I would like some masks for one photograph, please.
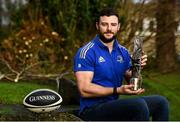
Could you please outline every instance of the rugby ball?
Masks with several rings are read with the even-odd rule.
[[[38,113],[49,112],[59,108],[60,106],[61,101],[62,103],[62,97],[56,92],[52,90],[48,89],[38,89],[36,90],[35,90],[31,92],[27,95],[25,97],[23,101],[24,106],[31,111],[34,112]]]

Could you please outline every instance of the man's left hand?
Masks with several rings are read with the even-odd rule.
[[[147,61],[147,55],[143,53],[142,57],[141,58],[141,67],[142,69],[145,65],[146,67]]]

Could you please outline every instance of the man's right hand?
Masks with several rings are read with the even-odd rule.
[[[137,90],[133,90],[131,89],[135,86],[131,84],[128,85],[122,85],[122,86],[117,88],[117,90],[118,94],[129,95],[138,95],[144,92],[145,90],[141,88]]]

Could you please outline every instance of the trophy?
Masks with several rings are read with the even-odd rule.
[[[133,49],[133,53],[131,58],[132,66],[132,76],[130,80],[130,84],[132,84],[135,86],[131,89],[133,90],[137,90],[142,87],[142,83],[141,68],[141,63],[142,49],[142,45],[143,41],[141,37],[137,36],[133,38],[133,47],[134,45]]]

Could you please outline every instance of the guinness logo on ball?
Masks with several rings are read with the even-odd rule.
[[[55,100],[55,95],[44,95],[42,96],[33,96],[29,97],[29,101],[32,102],[34,102],[42,100],[49,100],[50,101]]]

